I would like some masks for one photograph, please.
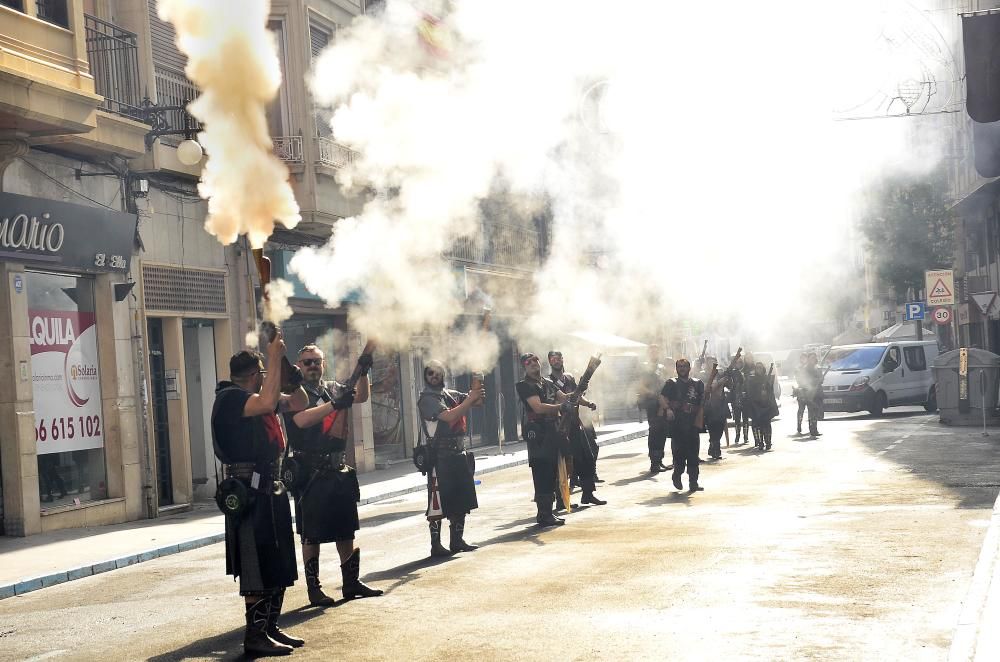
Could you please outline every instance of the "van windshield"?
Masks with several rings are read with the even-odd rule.
[[[839,371],[865,369],[874,368],[879,362],[886,348],[878,346],[870,347],[842,348],[833,348],[826,357],[826,362],[830,370]]]

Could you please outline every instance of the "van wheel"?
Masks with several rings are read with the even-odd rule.
[[[886,395],[882,391],[875,394],[873,406],[869,410],[869,412],[872,416],[879,417],[883,414],[884,409],[887,408],[888,404]]]
[[[925,410],[932,413],[937,411],[938,407],[936,399],[936,389],[932,387],[927,400],[924,405]]]

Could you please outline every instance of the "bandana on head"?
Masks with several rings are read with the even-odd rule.
[[[520,360],[522,365],[526,366],[531,360],[538,360],[538,356],[532,353],[525,353],[520,356]]]

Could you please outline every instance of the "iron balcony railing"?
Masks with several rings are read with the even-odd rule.
[[[331,139],[323,137],[316,138],[318,158],[319,163],[336,168],[343,168],[354,163],[358,153],[349,148],[338,143]]]
[[[154,65],[155,86],[157,95],[157,105],[162,106],[182,107],[194,100],[199,94],[198,88],[181,72],[159,65]],[[187,126],[191,127],[193,131],[201,131],[202,125],[185,110],[179,109],[164,112],[164,125],[177,129]],[[176,146],[184,138],[180,136],[163,136],[162,141],[167,144]],[[185,125],[185,115],[189,116]]]
[[[137,35],[110,23],[89,15],[84,15],[86,47],[91,73],[94,78],[95,91],[104,97],[104,107],[107,111],[140,120],[143,114],[140,107],[142,101],[139,78]]]
[[[297,163],[303,162],[303,138],[300,136],[279,136],[272,138],[273,142],[275,155],[281,160],[286,162]]]
[[[479,235],[459,239],[446,254],[448,258],[459,261],[490,266],[497,266],[522,270],[534,270],[541,262],[541,242],[539,232],[526,227],[494,222],[481,222]]]

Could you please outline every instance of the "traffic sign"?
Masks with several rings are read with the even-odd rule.
[[[955,305],[954,286],[954,279],[952,270],[925,271],[926,298],[929,305],[937,306],[942,305]]]
[[[909,302],[904,304],[904,321],[908,321],[923,320],[925,317],[925,302]]]
[[[940,325],[945,325],[951,323],[952,314],[949,308],[939,307],[934,310],[932,314],[935,322]]]

